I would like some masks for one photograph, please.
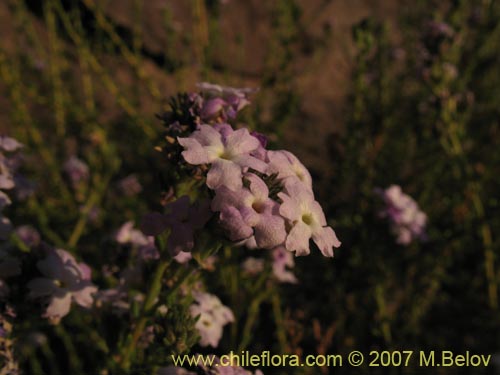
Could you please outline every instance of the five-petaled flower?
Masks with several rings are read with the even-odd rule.
[[[29,298],[44,298],[48,303],[46,310],[43,316],[55,322],[57,322],[69,313],[72,302],[86,308],[91,308],[93,301],[93,294],[97,292],[97,288],[91,282],[91,270],[85,263],[78,263],[72,255],[66,251],[61,249],[47,249],[47,257],[37,263],[37,267],[44,277],[35,278],[29,282],[27,286],[30,290]]]

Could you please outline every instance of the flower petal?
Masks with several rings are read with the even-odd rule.
[[[333,247],[338,248],[341,244],[332,228],[330,227],[325,227],[320,230],[314,233],[313,233],[312,237],[314,241],[322,253],[326,257],[334,257],[333,251]]]
[[[311,236],[311,231],[310,227],[303,223],[299,221],[293,227],[287,237],[286,242],[286,247],[288,251],[295,251],[297,256],[306,255],[310,253],[309,244],[309,240]]]

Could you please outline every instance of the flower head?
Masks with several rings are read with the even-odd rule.
[[[427,217],[425,213],[420,210],[416,202],[409,196],[403,193],[401,187],[397,185],[392,185],[385,190],[375,190],[383,199],[386,205],[384,209],[379,213],[381,217],[387,217],[391,223],[391,228],[397,237],[397,243],[404,245],[409,245],[414,239],[425,239],[425,228],[427,221]]]
[[[243,168],[250,168],[264,173],[267,165],[262,161],[249,154],[260,146],[259,140],[251,135],[247,129],[243,129],[233,130],[231,126],[227,124],[223,124],[218,126],[202,125],[187,138],[178,138],[179,143],[183,146],[185,150],[182,154],[187,163],[194,165],[210,164],[210,169],[207,175],[207,186],[212,189],[224,185],[231,189],[236,189],[242,187],[242,172]]]

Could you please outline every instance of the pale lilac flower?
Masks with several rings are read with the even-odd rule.
[[[312,190],[312,179],[310,174],[306,167],[302,164],[296,156],[289,152],[284,150],[278,151],[268,151],[267,156],[269,160],[269,164],[267,172],[269,174],[277,173],[279,179],[285,184],[291,180],[298,180],[308,188]]]
[[[239,189],[242,185],[242,172],[243,168],[252,168],[260,172],[264,172],[267,166],[264,162],[249,154],[257,149],[261,145],[258,139],[250,135],[247,129],[243,129],[233,130],[230,125],[225,124],[215,127],[203,124],[187,138],[178,138],[179,143],[183,146],[185,150],[182,154],[187,163],[194,165],[211,164],[207,177],[207,186],[212,189],[224,185],[232,189]]]
[[[276,279],[280,282],[287,283],[292,283],[294,284],[298,282],[296,276],[287,268],[293,268],[295,264],[294,259],[292,253],[287,250],[283,245],[274,249],[272,253],[273,263],[273,274]]]
[[[327,225],[326,219],[322,209],[318,202],[315,201],[313,193],[302,183],[298,181],[291,181],[285,185],[285,191],[278,194],[283,203],[281,205],[279,210],[281,215],[287,219],[290,229],[286,239],[286,250],[294,252],[297,256],[310,254],[309,243],[311,237],[325,257],[333,257],[333,247],[337,248],[341,244],[332,228]]]
[[[43,298],[49,303],[43,316],[57,322],[63,317],[69,313],[72,302],[86,308],[91,308],[93,301],[93,294],[97,292],[97,288],[91,283],[89,271],[88,267],[83,263],[78,263],[72,255],[61,249],[48,249],[47,257],[37,263],[37,268],[45,277],[36,278],[30,281],[27,286],[30,290],[29,298]]]
[[[241,265],[243,273],[253,276],[258,274],[261,273],[264,269],[265,263],[264,259],[257,258],[253,257],[250,257],[246,259],[245,260]]]
[[[68,177],[72,185],[75,186],[82,182],[87,180],[89,177],[89,168],[86,163],[75,156],[71,156],[65,163],[63,167],[64,171]]]
[[[139,181],[136,175],[132,174],[124,178],[118,182],[118,186],[122,193],[127,196],[132,196],[136,195],[142,191],[142,186]]]
[[[425,240],[425,229],[427,221],[427,216],[419,208],[416,202],[409,196],[403,193],[401,187],[397,185],[392,185],[384,191],[377,189],[376,192],[383,197],[386,207],[378,214],[382,217],[387,217],[391,223],[391,228],[397,237],[397,243],[404,245],[408,245],[415,239]]]
[[[165,207],[166,214],[154,213],[147,214],[143,219],[141,226],[141,230],[146,234],[152,236],[158,235],[167,229],[170,229],[170,234],[167,243],[167,247],[171,254],[175,256],[182,252],[190,252],[194,246],[194,231],[203,227],[209,219],[211,215],[207,202],[202,202],[198,205],[191,205],[190,200],[188,196],[183,196]]]
[[[190,310],[191,316],[199,318],[195,325],[201,337],[199,344],[202,346],[208,346],[217,347],[219,342],[222,337],[223,330],[223,326],[234,321],[234,316],[232,312],[228,307],[223,305],[218,297],[210,294],[197,291],[192,293],[196,303],[190,306]]]

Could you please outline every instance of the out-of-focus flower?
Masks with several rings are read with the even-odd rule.
[[[114,237],[115,241],[121,244],[130,244],[138,246],[142,246],[148,244],[148,240],[146,236],[139,230],[134,228],[134,224],[132,221],[128,221],[121,226],[116,233]]]
[[[174,255],[174,261],[175,259],[178,263],[183,264],[189,262],[192,258],[192,254],[189,252],[180,251],[175,257]]]
[[[397,243],[404,245],[408,245],[415,239],[425,240],[426,236],[425,231],[427,220],[426,214],[420,210],[416,202],[409,196],[403,193],[401,187],[397,185],[392,185],[384,190],[376,189],[376,191],[382,198],[386,206],[379,214],[382,217],[387,217],[391,224],[391,228],[397,237]]]
[[[30,281],[27,286],[30,290],[29,298],[43,298],[49,303],[43,316],[57,323],[63,317],[69,313],[72,301],[85,308],[91,307],[93,300],[93,294],[97,292],[97,288],[91,283],[90,276],[90,268],[83,263],[78,263],[73,256],[64,250],[60,249],[48,249],[47,257],[37,263],[37,268],[45,277],[36,278]]]
[[[212,202],[212,210],[220,213],[220,218],[221,224],[228,232],[229,238],[234,241],[244,240],[254,235],[257,247],[262,248],[271,249],[283,243],[286,237],[285,224],[284,220],[279,214],[279,204],[269,198],[269,191],[263,180],[256,175],[251,173],[244,174],[245,186],[234,191],[224,186],[219,187],[216,191],[216,195]]]
[[[222,337],[223,330],[223,326],[234,321],[234,316],[232,312],[228,307],[223,305],[218,297],[207,293],[197,291],[192,293],[196,303],[190,306],[190,310],[191,316],[195,317],[200,316],[195,326],[200,334],[201,337],[199,342],[201,346],[208,346],[217,347],[219,342]]]
[[[18,150],[23,147],[23,145],[13,138],[6,136],[0,136],[0,148],[2,151],[9,152],[14,152]]]
[[[14,192],[17,199],[22,201],[28,198],[34,194],[36,190],[36,184],[25,177],[19,174],[15,174],[14,179],[15,187]]]
[[[132,196],[136,195],[142,191],[142,186],[139,181],[136,175],[132,174],[124,178],[118,182],[118,186],[120,190],[124,195],[128,196]]]
[[[116,233],[114,239],[119,243],[123,245],[131,245],[137,247],[137,250],[139,258],[146,261],[149,260],[159,259],[159,253],[155,245],[154,241],[154,237],[150,236],[146,236],[139,230],[134,228],[134,224],[131,220],[122,225]]]
[[[183,196],[165,207],[166,214],[155,213],[151,213],[145,216],[141,224],[141,229],[143,233],[152,236],[158,235],[169,228],[171,231],[167,243],[167,247],[171,254],[175,256],[182,252],[190,252],[194,246],[194,231],[203,227],[209,219],[211,215],[207,202],[202,202],[198,205],[191,205],[190,200],[188,196]]]
[[[211,164],[210,170],[207,175],[207,186],[212,189],[224,185],[231,189],[237,189],[242,187],[242,168],[251,168],[260,172],[264,172],[267,166],[264,162],[249,154],[259,147],[260,143],[258,139],[250,135],[247,129],[239,129],[234,131],[230,125],[226,124],[222,124],[218,126],[200,125],[199,129],[191,134],[189,138],[178,138],[179,143],[183,146],[185,150],[182,154],[187,163],[194,165]]]
[[[89,168],[87,164],[83,161],[75,156],[71,156],[64,164],[63,169],[70,181],[73,186],[76,186],[82,182],[86,181],[89,177]]]
[[[40,242],[40,235],[38,231],[36,229],[29,225],[24,225],[16,228],[15,231],[20,240],[28,247],[32,247],[36,246],[41,243]]]
[[[286,250],[285,246],[280,246],[273,250],[272,254],[273,262],[273,274],[276,279],[280,282],[287,283],[297,283],[298,281],[295,275],[290,271],[286,268],[293,268],[295,264],[292,253]]]
[[[287,219],[290,230],[287,236],[285,245],[287,250],[294,252],[297,256],[310,254],[309,243],[311,237],[325,257],[333,257],[333,247],[337,248],[341,244],[332,228],[327,225],[326,219],[322,209],[318,202],[315,201],[313,193],[302,183],[297,181],[291,181],[285,185],[285,191],[278,194],[283,203],[280,205],[280,214]]]
[[[427,34],[432,37],[436,38],[443,37],[452,37],[455,33],[452,27],[446,23],[444,22],[439,22],[434,20],[427,22],[427,28],[425,28]]]
[[[262,272],[264,269],[265,264],[265,260],[253,257],[248,257],[242,264],[242,269],[243,273],[253,276],[258,274]]]

